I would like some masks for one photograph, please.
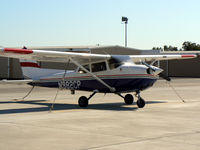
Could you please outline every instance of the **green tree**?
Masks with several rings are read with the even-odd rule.
[[[164,45],[162,49],[162,47],[154,47],[151,49],[155,50],[159,50],[170,51],[178,51],[178,48],[176,47]]]
[[[162,47],[153,47],[152,50],[163,50]]]
[[[174,47],[170,45],[171,46],[164,45],[164,51],[178,51],[178,48],[176,47]]]
[[[193,43],[189,41],[185,41],[182,45],[183,50],[186,51],[193,51],[200,50],[200,45],[195,43]]]

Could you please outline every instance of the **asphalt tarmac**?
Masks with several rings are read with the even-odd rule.
[[[31,87],[27,85],[0,85],[0,150],[63,150],[87,150],[133,150],[131,149],[142,150],[150,149],[157,150],[200,150],[200,79],[177,79],[172,80],[170,85],[161,79],[151,88],[141,93],[141,95],[146,101],[146,105],[143,109],[138,109],[136,104],[130,105],[125,105],[122,98],[113,94],[96,94],[91,100],[89,106],[85,109],[79,108],[77,101],[80,96],[84,95],[88,97],[91,93],[77,91],[75,95],[71,95],[68,90],[59,91],[52,111],[50,111],[51,105],[56,95],[57,90],[55,89],[36,87],[30,95],[24,100],[20,99],[29,91]]]

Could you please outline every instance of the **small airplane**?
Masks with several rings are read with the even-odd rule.
[[[153,65],[156,61],[162,60],[185,59],[194,58],[198,56],[196,54],[188,55],[184,54],[184,55],[179,54],[173,55],[120,55],[98,54],[75,52],[66,52],[47,50],[35,50],[23,48],[24,49],[8,48],[0,48],[0,56],[7,57],[15,58],[19,58],[22,69],[23,75],[32,81],[28,80],[28,84],[35,86],[39,86],[55,88],[68,89],[74,94],[76,90],[89,91],[93,92],[89,97],[81,96],[78,101],[79,107],[87,107],[90,99],[97,93],[113,93],[118,95],[123,98],[126,104],[132,104],[134,100],[133,94],[126,94],[125,96],[121,95],[124,93],[136,92],[137,101],[136,103],[139,108],[143,108],[145,105],[145,100],[140,96],[140,92],[152,86],[157,80],[159,76],[163,70]],[[37,63],[38,61],[53,62],[59,62],[66,63],[66,70],[44,69]],[[67,67],[69,63],[74,63],[77,67],[77,69],[73,71],[68,71]],[[146,62],[151,62],[150,64]]]

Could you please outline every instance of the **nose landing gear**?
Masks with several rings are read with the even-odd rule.
[[[137,100],[137,105],[139,108],[143,108],[145,106],[145,102],[144,99],[140,98]]]
[[[137,103],[136,101],[138,107],[141,108],[143,108],[144,107],[146,103],[144,99],[140,96],[140,91],[136,92],[136,97],[138,97]]]

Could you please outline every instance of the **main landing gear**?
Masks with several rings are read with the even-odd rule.
[[[84,96],[81,96],[78,101],[80,107],[87,107],[88,105],[89,100],[95,95],[98,91],[95,90],[88,98]]]
[[[78,101],[80,107],[87,107],[88,105],[88,98],[84,96],[81,96]]]
[[[124,96],[121,95],[121,94],[117,94],[121,97],[124,98],[124,102],[129,105],[133,103],[134,102],[134,98],[131,94],[127,94]],[[145,100],[140,96],[140,92],[136,92],[136,96],[138,99],[136,103],[139,108],[143,108],[145,105]]]
[[[124,102],[129,105],[133,103],[134,99],[134,97],[130,94],[126,94],[124,98]]]

